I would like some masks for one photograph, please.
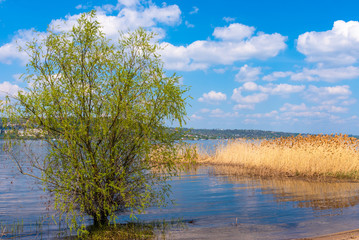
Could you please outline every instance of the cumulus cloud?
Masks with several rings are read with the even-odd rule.
[[[221,92],[210,91],[209,93],[205,93],[197,100],[200,102],[204,102],[212,104],[217,104],[222,101],[225,101],[227,98],[226,94],[225,94]]]
[[[267,100],[270,95],[288,96],[291,94],[304,92],[306,86],[302,85],[278,84],[268,84],[263,86],[259,85],[254,82],[246,82],[240,87],[234,89],[231,99],[237,103],[234,107],[235,110],[240,109],[254,109],[255,105],[256,104]],[[258,91],[255,93],[244,96],[242,91]]]
[[[226,72],[227,70],[227,68],[216,68],[212,70],[215,72],[221,74]]]
[[[199,111],[202,113],[206,113],[210,112],[210,109],[206,108],[204,108]]]
[[[296,80],[317,81],[325,81],[332,82],[340,80],[344,80],[353,79],[359,77],[359,67],[349,66],[348,67],[330,68],[322,68],[310,69],[304,68],[302,72],[296,73],[292,73],[291,76],[291,80]]]
[[[258,85],[256,83],[252,82],[248,82],[244,83],[242,87],[244,90],[251,91],[255,91],[259,89]]]
[[[41,39],[47,35],[44,33],[36,33],[33,28],[29,30],[19,30],[10,42],[0,46],[0,62],[7,64],[11,64],[14,60],[19,60],[21,64],[26,64],[28,61],[28,55],[24,52],[19,51],[19,47],[25,47],[27,42],[31,41],[35,39]]]
[[[345,113],[349,110],[346,106],[354,104],[357,100],[350,98],[352,91],[351,93],[350,89],[348,85],[335,86],[329,87],[317,87],[310,85],[304,95],[305,99],[312,103],[317,103],[318,105],[311,108],[312,111],[324,111],[330,113]]]
[[[310,62],[321,62],[333,64],[352,64],[358,61],[359,55],[359,21],[349,21],[347,22],[339,20],[340,21],[335,21],[332,29],[327,31],[319,32],[311,31],[313,32],[307,32],[299,36],[297,42],[297,50],[305,55],[307,60]]]
[[[97,19],[101,25],[103,33],[110,39],[116,41],[120,35],[120,31],[124,32],[142,27],[155,32],[158,33],[158,38],[162,38],[165,36],[165,32],[162,28],[158,27],[159,24],[168,25],[173,25],[181,23],[181,11],[177,5],[164,5],[161,7],[155,5],[150,2],[145,2],[148,6],[140,6],[138,0],[120,0],[117,6],[107,4],[101,7],[96,7],[97,11]],[[24,46],[26,42],[34,39],[34,38],[38,39],[47,34],[45,33],[37,33],[35,34],[33,30],[20,30],[17,33],[9,43],[0,46],[0,62],[10,64],[16,59],[19,59],[22,63],[26,63],[28,59],[25,53],[18,51],[18,46]],[[58,31],[69,31],[76,24],[80,14],[68,15],[63,19],[56,19],[51,21],[48,28]],[[78,5],[77,8],[83,8],[83,5]],[[108,14],[116,11],[116,14],[110,15]]]
[[[190,117],[190,119],[195,120],[202,120],[203,118],[204,117],[194,114],[193,113]]]
[[[241,41],[252,36],[256,28],[237,23],[232,23],[234,24],[231,24],[227,27],[216,27],[213,33],[213,36],[219,39],[231,41]]]
[[[139,0],[118,0],[118,4],[121,5],[128,7],[133,7],[139,4]]]
[[[240,115],[236,112],[233,113],[229,112],[225,112],[221,109],[218,108],[213,110],[210,113],[210,117],[222,118],[235,117],[239,116]]]
[[[313,109],[316,109],[320,111],[326,111],[330,113],[344,113],[348,112],[348,108],[340,106],[328,105],[320,105],[322,106],[313,107]]]
[[[259,67],[251,67],[246,64],[245,65],[241,67],[239,71],[235,76],[235,80],[239,82],[245,82],[254,81],[258,79],[259,77],[257,76],[261,74],[261,68]]]
[[[120,31],[126,32],[128,30],[133,30],[139,27],[147,28],[156,32],[159,28],[156,28],[157,24],[161,24],[172,25],[180,23],[180,19],[181,11],[177,5],[172,5],[160,7],[155,5],[151,5],[145,8],[136,5],[136,1],[131,1],[127,0],[120,3],[125,7],[119,7],[117,15],[107,15],[108,10],[110,5],[106,5],[106,8],[98,8],[97,15],[97,19],[102,26],[102,30],[109,39],[116,39],[120,36]],[[60,19],[53,20],[49,25],[50,28],[54,28],[60,31],[69,31],[76,24],[80,14],[66,16],[64,20]]]
[[[262,102],[268,99],[268,94],[262,93],[257,93],[245,96],[242,95],[242,87],[241,87],[233,89],[233,93],[231,99],[240,104],[254,104]]]
[[[266,93],[273,95],[286,95],[294,93],[302,92],[305,88],[305,86],[303,85],[299,85],[281,84],[276,85],[274,84],[269,84],[265,86],[260,86],[259,88],[261,92]]]
[[[359,77],[359,68],[354,66],[348,66],[344,67],[335,67],[327,68],[319,67],[311,69],[307,68],[303,68],[301,71],[295,72],[288,71],[284,72],[278,71],[279,72],[274,72],[263,77],[262,79],[266,81],[274,81],[280,78],[284,78],[288,77],[294,81],[319,81],[334,82],[342,80],[347,80],[354,79]]]
[[[260,91],[260,92],[272,95],[287,95],[289,94],[303,92],[306,87],[303,85],[280,84],[269,84],[262,86],[255,84],[257,83],[251,82],[245,82],[242,87],[238,88],[241,90],[252,91]]]
[[[313,85],[309,86],[305,94],[306,98],[314,102],[322,102],[330,100],[341,99],[348,99],[351,94],[351,93],[350,89],[348,85],[335,86],[329,87],[317,87]]]
[[[0,83],[0,97],[3,98],[6,96],[16,96],[19,91],[23,91],[25,90],[15,84],[13,84],[7,81]]]
[[[282,50],[286,48],[285,42],[287,38],[277,33],[271,34],[260,33],[254,35],[254,28],[239,24],[234,23],[227,27],[215,28],[213,35],[219,40],[202,40],[196,41],[186,46],[175,46],[169,43],[161,43],[165,48],[161,53],[167,69],[187,71],[198,70],[203,70],[208,68],[213,65],[230,65],[237,61],[241,61],[255,58],[263,60],[277,55]]]
[[[286,72],[278,71],[267,75],[262,78],[265,81],[274,81],[280,78],[284,78],[292,75],[293,73],[289,71]]]
[[[298,105],[286,103],[280,108],[281,113],[278,116],[278,120],[282,121],[293,122],[298,121],[308,120],[312,123],[313,120],[321,120],[335,122],[333,123],[345,122],[346,120],[338,116],[332,114],[344,113],[348,112],[348,108],[340,106],[332,105],[324,103],[320,103],[319,105],[309,106],[303,103]]]
[[[254,104],[237,104],[235,105],[234,105],[233,109],[236,110],[241,110],[246,109],[253,110],[255,106]]]
[[[328,113],[317,111],[303,111],[301,112],[285,112],[281,114],[281,118],[285,119],[286,120],[290,120],[294,117],[311,118],[328,118],[330,115]]]
[[[307,108],[306,104],[302,103],[298,105],[287,103],[285,103],[280,109],[280,111],[307,111],[308,108]]]
[[[246,115],[247,118],[270,118],[274,117],[278,115],[278,111],[274,110],[272,111],[267,113],[263,113],[249,114]]]

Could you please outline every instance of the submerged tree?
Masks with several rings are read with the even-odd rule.
[[[153,34],[142,29],[122,35],[117,43],[112,43],[104,37],[94,11],[81,16],[70,32],[59,32],[49,31],[46,39],[29,42],[25,50],[30,59],[25,77],[30,87],[16,96],[14,101],[9,101],[3,106],[4,124],[11,129],[7,135],[29,135],[34,131],[44,139],[49,147],[49,153],[42,161],[31,161],[32,166],[41,170],[41,177],[32,175],[24,169],[21,160],[17,159],[16,164],[21,172],[41,179],[46,189],[54,194],[55,208],[67,216],[73,227],[77,224],[78,217],[89,215],[93,217],[95,225],[102,225],[115,220],[117,212],[126,210],[141,211],[154,204],[163,204],[170,189],[166,179],[178,171],[177,158],[178,145],[174,142],[178,132],[169,131],[165,123],[175,122],[181,125],[184,121],[187,89],[179,85],[179,77],[175,75],[168,77],[165,73],[158,52],[159,46],[153,42]],[[159,170],[164,170],[168,174],[159,174]],[[11,137],[8,142],[18,140]]]

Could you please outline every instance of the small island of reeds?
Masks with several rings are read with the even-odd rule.
[[[267,177],[277,176],[296,177],[314,178],[321,179],[344,179],[359,180],[359,139],[345,135],[319,135],[315,135],[283,137],[273,139],[261,140],[235,139],[220,145],[216,149],[215,153],[211,155],[204,153],[200,153],[197,161],[201,164],[209,164],[217,166],[221,166],[221,172],[232,175],[253,175]]]

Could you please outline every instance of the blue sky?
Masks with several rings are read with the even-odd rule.
[[[359,15],[358,10],[359,2],[353,0],[341,1],[284,1],[280,0],[264,1],[222,1],[206,0],[158,1],[120,0],[90,1],[64,0],[60,2],[48,1],[0,0],[0,98],[6,93],[13,94],[27,86],[18,79],[25,71],[26,56],[16,49],[35,37],[33,29],[44,35],[48,26],[57,26],[64,30],[69,29],[81,13],[96,9],[104,31],[108,38],[114,39],[119,36],[118,31],[132,30],[141,26],[149,30],[157,32],[159,43],[167,47],[161,52],[167,73],[177,72],[181,76],[183,84],[191,87],[190,94],[193,99],[189,101],[187,127],[202,128],[237,129],[254,129],[309,133],[336,133],[359,134]]]

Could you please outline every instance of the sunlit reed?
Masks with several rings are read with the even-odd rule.
[[[299,135],[295,137],[285,137],[267,140],[250,141],[244,139],[240,139],[228,142],[217,147],[216,151],[213,155],[199,154],[198,162],[217,165],[223,165],[232,166],[232,171],[236,171],[238,175],[245,174],[265,176],[275,176],[279,175],[286,176],[319,177],[329,177],[359,179],[359,140],[355,138],[344,135],[313,135],[303,136]]]

